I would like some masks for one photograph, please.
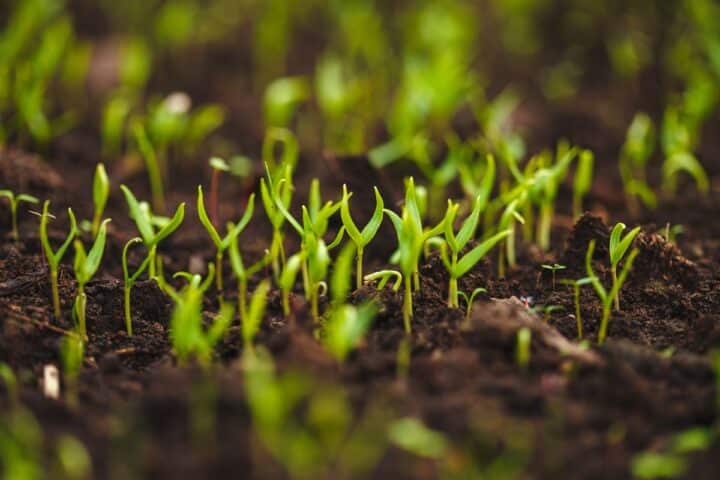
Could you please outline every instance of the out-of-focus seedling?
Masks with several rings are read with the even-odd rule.
[[[56,318],[60,317],[61,313],[58,284],[58,267],[66,251],[78,232],[77,223],[72,209],[68,208],[68,215],[70,222],[70,231],[67,237],[57,251],[53,251],[52,247],[49,240],[47,230],[47,224],[50,217],[49,209],[50,201],[46,200],[43,206],[43,210],[40,225],[40,237],[44,252],[49,266],[53,308],[53,311]]]
[[[33,196],[25,194],[21,194],[15,195],[11,190],[5,189],[0,191],[0,197],[8,198],[10,205],[12,227],[11,234],[14,241],[19,241],[19,234],[17,218],[17,207],[22,202],[35,204],[39,203],[39,200]]]

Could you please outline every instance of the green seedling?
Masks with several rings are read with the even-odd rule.
[[[665,157],[662,167],[663,189],[668,196],[672,197],[676,194],[678,175],[683,172],[689,174],[694,181],[701,194],[706,195],[710,192],[710,184],[707,174],[698,159],[692,152],[694,140],[691,128],[677,109],[668,108],[663,119],[663,125],[662,144]]]
[[[428,428],[419,420],[415,418],[407,417],[395,421],[388,426],[388,435],[391,442],[398,447],[421,457],[433,459],[441,459],[449,448],[449,443],[443,434],[437,431]]]
[[[466,305],[465,322],[469,323],[473,305],[474,305],[474,301],[477,295],[482,293],[486,293],[487,289],[480,287],[473,290],[469,296],[464,292],[460,291],[458,292],[459,296],[463,299]]]
[[[125,131],[126,123],[132,109],[132,104],[127,94],[119,93],[114,95],[109,99],[102,112],[101,128],[102,148],[103,158],[107,158],[120,152]]]
[[[216,288],[221,302],[223,298],[223,282],[222,265],[224,253],[232,243],[236,242],[239,236],[248,224],[253,214],[255,193],[251,194],[248,200],[246,209],[241,219],[234,225],[227,230],[226,236],[221,238],[208,216],[204,204],[202,187],[198,185],[198,192],[197,207],[199,219],[206,230],[216,247],[216,263],[215,267],[216,281]]]
[[[133,336],[131,308],[131,292],[134,284],[142,273],[147,269],[149,261],[151,260],[149,256],[145,257],[134,273],[130,274],[127,258],[129,249],[133,244],[142,243],[142,239],[139,237],[134,237],[125,244],[122,254],[122,264],[124,284],[124,311],[126,330],[128,336]]]
[[[170,219],[153,215],[147,202],[138,202],[136,198],[130,190],[124,185],[120,185],[127,202],[130,216],[134,220],[144,244],[148,252],[148,274],[151,279],[157,279],[156,270],[157,264],[156,260],[158,244],[178,229],[184,219],[185,203],[181,203],[177,208],[174,216]]]
[[[43,458],[44,435],[37,420],[30,409],[20,406],[4,411],[0,415],[2,427],[0,431],[0,472],[4,478],[11,480],[39,480],[46,477],[47,472],[44,467]]]
[[[360,231],[353,220],[350,212],[349,201],[351,194],[348,193],[346,185],[343,185],[343,194],[340,211],[342,222],[348,235],[354,244],[357,250],[356,269],[356,289],[362,287],[363,273],[363,255],[364,249],[372,240],[375,236],[382,223],[383,217],[384,202],[377,187],[374,187],[376,206],[371,218],[364,228]]]
[[[573,183],[573,216],[577,219],[583,214],[583,200],[592,187],[594,163],[594,154],[589,150],[583,150],[579,155],[577,167]]]
[[[264,280],[258,285],[251,298],[249,308],[245,314],[241,324],[243,342],[246,349],[253,349],[253,341],[260,328],[265,310],[267,299],[267,295],[270,289],[270,281]]]
[[[107,231],[107,224],[111,221],[107,218],[101,224],[96,238],[89,252],[87,254],[81,241],[77,238],[74,243],[75,253],[74,269],[78,287],[78,290],[75,302],[75,312],[78,322],[78,329],[82,339],[87,340],[86,317],[86,311],[87,297],[85,291],[85,286],[96,273],[100,265],[104,253]]]
[[[672,225],[668,222],[665,226],[661,233],[667,243],[676,243],[677,237],[685,232],[685,228],[681,225]]]
[[[646,207],[654,208],[658,205],[656,196],[646,179],[646,171],[647,163],[654,151],[656,139],[654,123],[646,113],[637,113],[628,129],[625,142],[622,148],[619,165],[628,205],[631,213],[638,214],[638,198]]]
[[[596,292],[601,301],[602,307],[602,316],[600,328],[598,334],[598,343],[603,344],[606,337],[613,301],[619,294],[620,290],[626,279],[639,250],[633,249],[629,254],[625,260],[622,270],[616,280],[614,279],[610,291],[607,291],[593,271],[592,264],[592,259],[595,247],[595,240],[591,240],[586,254],[586,269],[588,277]]]
[[[103,213],[108,199],[110,186],[108,177],[104,165],[100,162],[96,168],[93,181],[93,194],[94,212],[91,231],[94,238],[98,235]]]
[[[72,406],[77,405],[77,379],[82,366],[84,355],[84,342],[80,336],[76,335],[67,335],[63,337],[60,347],[60,357],[67,393],[67,397],[68,403]]]
[[[278,283],[281,289],[282,297],[282,302],[284,315],[288,316],[290,313],[290,308],[289,297],[290,293],[294,287],[298,273],[304,263],[302,254],[298,253],[290,257],[285,264],[280,276]]]
[[[132,132],[140,154],[144,160],[150,184],[153,207],[154,211],[165,212],[165,199],[163,181],[161,170],[155,148],[150,140],[143,124],[139,121],[132,124]]]
[[[623,237],[621,233],[625,230],[626,225],[622,223],[618,223],[613,228],[611,232],[609,246],[609,251],[613,284],[617,283],[617,267],[627,253],[635,238],[640,231],[640,227],[634,228]],[[615,310],[620,310],[619,290],[614,299],[615,305]]]
[[[274,80],[266,89],[264,99],[264,116],[266,125],[274,127],[287,127],[290,123],[294,114],[302,102],[303,102],[310,96],[310,87],[306,78],[302,77],[286,77]]]
[[[203,325],[202,305],[204,293],[212,283],[214,275],[214,264],[208,264],[208,276],[203,280],[200,275],[179,275],[185,277],[189,277],[187,286],[176,295],[176,304],[171,317],[171,328],[170,335],[174,352],[181,364],[187,363],[191,358],[195,358],[205,367],[209,367],[214,347],[224,336],[233,321],[234,309],[231,304],[223,304],[219,312],[210,327],[206,329]]]
[[[218,157],[213,157],[209,160],[209,164],[212,170],[209,204],[210,215],[209,216],[210,220],[214,225],[218,220],[218,206],[219,184],[220,176],[222,172],[230,172],[230,167],[226,161]]]
[[[57,438],[55,449],[56,449],[57,461],[59,469],[62,473],[63,478],[70,480],[80,480],[88,478],[92,478],[92,460],[84,445],[73,436],[66,434],[62,434]]]
[[[434,227],[427,230],[423,229],[418,198],[413,178],[407,179],[406,186],[405,202],[401,215],[384,208],[384,213],[390,217],[396,232],[398,243],[398,249],[392,258],[399,264],[405,286],[403,300],[403,318],[404,328],[408,334],[411,330],[410,321],[413,315],[412,300],[413,282],[416,291],[420,288],[419,282],[418,263],[426,241],[442,232],[444,225],[444,220]]]
[[[527,370],[529,366],[531,358],[531,345],[532,331],[527,327],[523,327],[518,330],[516,337],[515,356],[517,365],[523,370]]]
[[[17,207],[22,202],[35,204],[39,203],[39,200],[33,196],[25,194],[20,194],[16,195],[10,190],[4,189],[6,190],[0,190],[0,197],[8,198],[10,205],[12,227],[11,234],[14,241],[19,241],[19,234],[17,218]]]
[[[545,264],[541,265],[541,268],[547,270],[551,271],[552,279],[552,287],[553,291],[555,290],[556,280],[556,272],[568,268],[564,265],[562,265],[555,263],[556,264],[548,265],[550,264]]]
[[[42,246],[49,266],[53,308],[53,311],[56,318],[60,318],[61,312],[58,285],[58,270],[59,264],[72,241],[78,233],[77,223],[72,209],[68,208],[68,215],[70,222],[70,230],[67,237],[57,251],[53,251],[52,247],[49,240],[47,230],[47,224],[50,217],[49,209],[50,201],[46,200],[43,206],[40,225],[40,237]]]
[[[324,329],[323,342],[326,349],[339,363],[343,363],[349,354],[359,343],[369,328],[376,313],[377,309],[373,303],[368,303],[358,306],[344,303],[350,290],[350,279],[352,259],[354,253],[352,245],[348,245],[340,253],[334,265],[334,269],[331,281],[331,291],[333,299],[333,305]]]
[[[564,307],[557,305],[539,305],[531,308],[531,312],[540,313],[543,315],[543,322],[548,323],[553,312],[560,311],[564,310]]]
[[[592,283],[592,279],[589,277],[585,277],[577,280],[563,279],[559,282],[572,286],[575,311],[575,317],[579,341],[583,339],[583,328],[580,303],[580,289],[584,286]]]
[[[267,255],[251,266],[246,268],[243,261],[237,241],[232,241],[228,251],[232,270],[238,281],[238,314],[242,324],[248,316],[246,301],[247,293],[247,284],[250,277],[256,273],[266,265],[268,260]],[[233,226],[229,226],[229,230],[232,230]]]
[[[270,173],[269,176],[273,178],[279,177],[278,167],[282,175],[286,175],[287,181],[289,182],[298,160],[299,154],[299,147],[297,139],[290,130],[283,128],[272,127],[267,129],[263,142],[262,149],[262,161]],[[276,159],[276,151],[278,145],[282,147],[282,152],[278,162]],[[285,170],[289,169],[289,173]]]
[[[508,204],[500,218],[498,226],[499,231],[510,231],[509,235],[503,240],[504,246],[499,249],[498,270],[498,274],[500,278],[505,278],[505,261],[510,269],[517,267],[517,259],[515,245],[515,223],[525,224],[525,219],[516,209],[525,201],[526,195],[523,194],[521,197],[513,200]]]
[[[395,270],[381,270],[364,276],[364,282],[370,282],[378,280],[377,290],[382,290],[387,284],[391,278],[395,278],[395,281],[392,286],[392,291],[397,292],[402,284],[402,274]]]
[[[283,175],[274,185],[270,172],[270,168],[266,167],[268,170],[267,181],[263,178],[260,185],[261,197],[266,215],[272,226],[273,232],[272,240],[268,253],[275,279],[279,280],[281,272],[284,269],[286,260],[285,255],[283,226],[285,222],[286,218],[282,211],[276,205],[279,201],[285,209],[289,209],[292,198],[292,168],[290,164],[285,164],[281,169]]]

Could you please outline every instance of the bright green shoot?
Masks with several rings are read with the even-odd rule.
[[[553,264],[545,264],[541,265],[542,269],[551,271],[552,279],[552,287],[553,291],[555,290],[556,280],[556,272],[559,271],[563,270],[567,268],[565,265],[555,263]]]
[[[285,264],[278,281],[279,286],[281,290],[283,311],[285,316],[290,315],[290,308],[289,297],[291,292],[294,287],[298,273],[304,263],[302,254],[298,253],[290,257]]]
[[[85,285],[90,281],[97,271],[99,267],[104,253],[107,231],[107,224],[111,221],[107,218],[101,224],[96,238],[89,252],[86,253],[84,246],[80,240],[76,239],[74,243],[75,251],[75,257],[74,266],[78,289],[75,305],[75,313],[77,318],[79,334],[83,339],[87,339],[86,316],[86,311],[87,297],[85,291]]]
[[[128,241],[123,248],[122,257],[122,264],[124,283],[124,311],[127,336],[132,336],[133,334],[132,326],[131,303],[131,294],[132,288],[139,277],[146,269],[150,260],[149,256],[146,257],[134,273],[130,274],[127,257],[129,249],[133,244],[142,243],[142,239],[139,237],[135,237]]]
[[[384,202],[377,187],[374,187],[376,206],[371,219],[361,231],[357,227],[351,216],[349,205],[349,200],[352,195],[348,193],[346,185],[343,185],[343,194],[340,211],[342,222],[350,238],[355,245],[357,251],[356,262],[356,288],[362,287],[363,273],[363,253],[364,249],[372,240],[375,236],[382,223],[383,217]]]
[[[267,181],[261,178],[260,189],[262,202],[266,215],[272,226],[273,232],[271,244],[268,252],[274,276],[277,281],[286,262],[285,258],[283,225],[285,222],[285,216],[281,210],[275,205],[280,202],[286,210],[290,208],[292,197],[293,188],[292,183],[292,166],[286,163],[281,169],[283,176],[279,178],[277,183],[274,183],[270,172],[270,167],[267,165]]]
[[[0,190],[0,197],[4,197],[8,198],[10,204],[12,228],[11,234],[14,241],[19,241],[19,234],[17,218],[17,207],[22,202],[35,204],[39,203],[39,200],[33,196],[25,194],[20,194],[16,195],[10,190],[4,189],[6,190]]]
[[[662,168],[663,188],[668,196],[674,196],[676,192],[678,175],[683,172],[689,174],[695,182],[699,191],[704,195],[708,195],[710,188],[710,183],[707,175],[702,165],[692,152],[695,141],[692,127],[689,124],[689,119],[683,118],[680,111],[676,108],[668,108],[665,113],[663,121],[662,144],[665,157]]]
[[[202,187],[198,185],[198,190],[197,209],[200,220],[216,247],[216,263],[215,267],[216,283],[216,288],[221,302],[223,298],[223,282],[222,265],[224,252],[229,248],[232,243],[237,242],[238,237],[248,224],[252,216],[254,209],[254,193],[250,195],[246,209],[242,217],[237,224],[228,229],[225,237],[221,237],[213,225],[209,217],[205,208]]]
[[[515,357],[517,365],[524,370],[527,370],[529,366],[531,357],[531,347],[532,331],[527,327],[523,327],[518,330],[516,337]]]
[[[53,311],[56,318],[60,318],[61,312],[58,285],[58,270],[59,264],[68,248],[78,232],[77,222],[72,209],[68,208],[68,215],[70,222],[70,231],[67,237],[57,251],[53,251],[52,247],[49,240],[47,230],[47,224],[50,217],[49,208],[50,200],[44,202],[40,225],[40,237],[42,246],[49,266],[53,307]]]
[[[464,301],[466,305],[465,322],[468,323],[472,312],[472,309],[476,296],[482,293],[486,293],[488,290],[482,287],[478,287],[473,290],[469,296],[465,292],[459,291],[458,294]]]
[[[589,150],[583,150],[579,155],[577,167],[573,183],[573,216],[577,219],[582,215],[583,209],[583,200],[592,187],[594,163],[594,154]]]
[[[639,252],[636,248],[632,250],[625,260],[622,270],[616,281],[614,280],[610,291],[607,291],[594,272],[592,265],[592,259],[595,247],[595,240],[591,240],[586,254],[586,271],[592,285],[601,301],[602,307],[602,316],[600,328],[598,334],[598,343],[602,344],[606,337],[613,301],[619,294],[619,292],[627,277],[634,261]]]
[[[618,223],[613,228],[610,235],[609,248],[610,259],[613,284],[617,283],[617,268],[619,264],[625,256],[627,252],[640,230],[640,226],[635,228],[622,237],[622,233],[625,229],[626,225],[622,223]],[[620,310],[619,293],[615,297],[615,310]]]
[[[583,340],[583,327],[580,302],[580,291],[583,286],[588,285],[592,283],[592,278],[588,277],[584,277],[577,280],[563,279],[559,282],[573,287],[573,293],[576,325],[578,334],[578,340]]]
[[[507,266],[512,269],[517,265],[517,258],[515,246],[516,242],[515,237],[515,226],[518,221],[521,225],[525,223],[525,218],[516,210],[525,200],[527,195],[522,195],[521,198],[517,198],[513,200],[507,205],[500,218],[498,229],[501,231],[510,231],[510,234],[503,240],[504,246],[499,249],[498,272],[500,278],[505,278],[505,264],[507,261]]]
[[[63,337],[60,347],[60,358],[65,382],[67,389],[67,401],[72,406],[77,405],[77,378],[82,367],[84,356],[84,341],[80,336],[74,335],[67,335]]]
[[[452,308],[459,308],[458,293],[458,279],[471,269],[499,242],[507,237],[512,232],[508,230],[500,232],[485,240],[461,257],[461,253],[470,240],[474,238],[478,223],[480,214],[485,205],[485,200],[479,196],[471,213],[465,220],[456,235],[453,226],[460,206],[448,200],[448,208],[444,222],[444,238],[447,249],[441,245],[441,257],[450,275],[448,297],[448,306]]]
[[[251,298],[250,305],[242,320],[241,329],[242,327],[242,336],[245,348],[252,349],[253,341],[260,328],[266,305],[267,299],[267,295],[270,289],[270,281],[264,280],[257,287]]]
[[[94,237],[98,235],[103,213],[108,199],[110,186],[108,177],[104,165],[100,162],[96,168],[93,181],[93,193],[94,213],[91,232]]]
[[[165,212],[165,201],[163,181],[161,169],[155,149],[152,144],[145,128],[142,123],[138,121],[132,125],[132,131],[139,151],[145,163],[151,189],[153,208],[154,210],[163,213]]]
[[[178,229],[184,219],[185,203],[181,203],[177,208],[174,216],[170,219],[153,215],[147,203],[138,201],[131,191],[125,185],[121,185],[121,189],[126,199],[131,217],[135,222],[143,242],[148,250],[148,274],[151,279],[156,279],[156,260],[158,244]]]
[[[402,284],[402,274],[395,270],[389,270],[382,270],[371,273],[364,276],[364,281],[367,282],[378,281],[377,286],[376,285],[377,290],[382,290],[392,278],[395,278],[395,281],[391,287],[393,291],[397,292]]]
[[[267,264],[267,255],[254,264],[249,267],[245,267],[237,241],[231,241],[229,249],[229,256],[232,269],[238,281],[238,313],[241,323],[245,322],[248,316],[247,303],[247,287],[248,279]],[[229,225],[229,230],[233,229],[233,225]]]
[[[646,176],[646,165],[654,150],[656,139],[655,128],[651,118],[646,113],[637,113],[628,129],[625,142],[622,148],[619,165],[630,212],[636,215],[638,208],[638,198],[646,207],[655,208],[657,204],[656,195],[647,183]]]

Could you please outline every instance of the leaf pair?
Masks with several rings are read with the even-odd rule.
[[[248,201],[247,207],[242,217],[239,222],[228,229],[225,237],[220,237],[216,229],[213,225],[209,217],[205,208],[202,187],[198,185],[198,194],[197,207],[200,220],[202,224],[208,233],[219,252],[223,252],[228,249],[231,243],[235,241],[239,235],[245,228],[253,215],[255,194],[251,194]]]
[[[135,221],[136,225],[146,247],[151,248],[170,235],[181,225],[184,219],[185,203],[181,203],[177,208],[175,213],[171,219],[156,216],[152,214],[146,202],[139,203],[129,188],[124,185],[120,185],[126,200],[130,213],[130,217]],[[160,226],[156,232],[155,226]]]

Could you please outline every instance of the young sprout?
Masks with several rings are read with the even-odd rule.
[[[138,202],[134,195],[125,185],[121,185],[121,189],[126,199],[131,217],[135,222],[141,237],[148,251],[148,271],[150,279],[156,279],[156,264],[157,248],[159,243],[174,232],[182,223],[184,219],[185,203],[181,203],[177,208],[174,216],[170,219],[154,216],[150,210],[149,205],[145,202]]]
[[[265,310],[267,299],[267,295],[270,289],[270,281],[264,280],[258,286],[252,296],[249,308],[245,314],[241,325],[243,342],[246,349],[253,349],[253,340],[259,330]]]
[[[598,343],[601,344],[605,341],[613,301],[618,295],[621,288],[625,281],[635,259],[640,250],[633,249],[629,254],[625,260],[622,270],[616,280],[613,280],[613,284],[610,291],[608,292],[595,274],[592,267],[592,259],[595,247],[595,240],[591,240],[586,255],[586,270],[591,283],[596,291],[601,301],[602,307],[602,316],[600,328],[598,334]]]
[[[102,217],[109,195],[109,180],[103,164],[99,163],[96,168],[93,181],[93,191],[94,213],[91,232],[94,237],[98,235],[99,228],[102,221]]]
[[[153,207],[155,211],[165,213],[165,199],[162,175],[155,148],[153,146],[142,123],[138,121],[132,125],[132,130],[139,152],[144,160],[150,184]]]
[[[350,288],[350,279],[352,259],[354,253],[352,245],[348,245],[340,253],[335,263],[331,283],[331,291],[333,298],[333,306],[325,327],[323,339],[323,344],[328,351],[339,363],[343,363],[352,349],[356,348],[370,326],[377,310],[373,303],[366,303],[358,307],[344,303]]]
[[[671,243],[676,243],[677,237],[685,232],[685,228],[681,225],[671,225],[668,221],[661,233],[665,240],[665,241]]]
[[[76,335],[67,335],[63,337],[60,347],[60,358],[64,375],[67,392],[68,403],[72,406],[77,405],[77,378],[81,368],[84,356],[84,343],[81,337]]]
[[[392,286],[392,290],[396,292],[398,291],[402,283],[402,274],[395,270],[381,270],[364,276],[364,281],[369,282],[379,280],[377,286],[377,290],[382,290],[387,284],[391,278],[395,277],[395,281]]]
[[[289,181],[297,163],[299,155],[299,147],[297,139],[290,130],[283,128],[272,127],[267,129],[262,146],[262,160],[269,172],[269,177],[276,177],[278,173],[278,169],[285,170],[289,169],[289,173],[286,177]],[[276,159],[275,152],[278,144],[282,146],[282,152],[279,163]],[[283,175],[288,172],[282,172]]]
[[[218,205],[219,183],[221,172],[230,172],[230,167],[226,161],[218,157],[213,157],[209,160],[209,164],[212,169],[211,184],[209,203],[210,215],[210,219],[212,223],[216,223],[218,220]]]
[[[216,344],[222,339],[233,320],[234,310],[233,306],[229,304],[222,304],[220,311],[215,318],[211,326],[207,329],[203,326],[202,309],[204,293],[212,283],[214,275],[214,265],[209,263],[207,277],[204,281],[200,275],[180,275],[188,278],[188,284],[176,297],[176,304],[171,317],[171,328],[170,335],[174,351],[180,363],[185,363],[192,357],[196,358],[205,368],[209,366],[213,350]]]
[[[655,208],[657,204],[657,200],[655,194],[647,183],[646,176],[646,165],[654,150],[656,138],[654,125],[650,117],[644,113],[637,113],[628,129],[625,142],[622,148],[619,165],[626,196],[631,213],[636,214],[639,207],[637,201],[638,197],[646,207]]]
[[[254,264],[247,268],[244,265],[240,251],[239,246],[237,241],[231,241],[229,249],[229,256],[232,269],[238,281],[238,313],[241,323],[245,322],[248,315],[246,303],[247,291],[247,283],[249,278],[266,265],[268,259],[267,255]],[[233,226],[229,226],[229,230],[232,230]]]
[[[517,264],[517,260],[515,246],[515,225],[517,221],[521,224],[525,223],[524,217],[517,211],[517,207],[521,205],[527,199],[524,193],[520,198],[516,198],[509,203],[501,216],[498,226],[499,231],[504,231],[508,230],[511,232],[503,242],[505,248],[499,248],[498,271],[499,278],[505,278],[505,259],[507,259],[507,264],[509,268],[514,268]]]
[[[253,214],[255,193],[251,194],[248,200],[246,209],[241,219],[234,225],[227,230],[226,236],[221,238],[207,214],[204,203],[202,187],[198,185],[198,192],[197,207],[199,219],[211,238],[216,247],[216,263],[215,267],[216,283],[217,291],[221,302],[223,298],[223,289],[222,264],[224,252],[228,249],[233,242],[237,242],[238,237],[248,224]]]
[[[594,162],[594,154],[589,150],[583,150],[579,156],[578,162],[573,184],[573,216],[577,219],[582,215],[583,205],[583,199],[590,190],[592,186]]]
[[[133,336],[132,326],[131,305],[131,294],[132,288],[139,277],[146,269],[150,260],[149,256],[144,259],[140,265],[132,275],[129,272],[127,257],[129,248],[136,243],[141,243],[142,239],[139,237],[135,237],[128,241],[123,248],[122,257],[122,264],[124,284],[124,311],[127,336]]]
[[[86,317],[86,308],[87,298],[85,292],[85,286],[96,273],[100,265],[103,255],[105,246],[107,225],[111,220],[105,219],[101,224],[96,238],[89,252],[87,254],[81,241],[77,238],[74,243],[75,251],[75,257],[74,266],[78,289],[75,305],[75,311],[78,322],[79,334],[83,340],[87,340]]]
[[[674,196],[676,191],[678,174],[682,172],[689,174],[695,182],[701,194],[708,195],[710,188],[710,183],[707,175],[702,165],[692,152],[693,140],[691,129],[687,122],[682,119],[679,111],[674,108],[669,108],[664,115],[662,141],[665,160],[662,166],[663,188],[668,196]]]
[[[475,298],[478,294],[487,292],[487,289],[480,287],[475,288],[469,296],[465,292],[459,291],[458,293],[460,297],[462,297],[465,302],[466,306],[465,322],[469,323],[471,313]]]
[[[286,210],[290,208],[293,188],[292,183],[292,166],[286,163],[283,168],[281,168],[283,175],[277,183],[273,183],[269,166],[267,166],[267,184],[264,178],[261,181],[260,187],[261,197],[266,215],[272,226],[273,230],[273,234],[271,244],[268,253],[275,279],[278,280],[285,263],[284,239],[283,226],[286,219],[284,213],[275,205],[280,202]]]
[[[357,227],[351,216],[349,206],[349,200],[352,195],[348,193],[346,185],[343,185],[343,194],[340,211],[342,222],[350,238],[355,245],[357,250],[356,277],[356,289],[362,287],[363,273],[363,253],[364,249],[372,240],[375,236],[382,223],[383,217],[384,202],[377,187],[374,187],[376,205],[372,217],[365,227],[360,231]]]
[[[14,241],[19,241],[19,233],[17,219],[17,207],[22,202],[36,204],[40,201],[36,197],[25,194],[20,194],[16,195],[10,190],[5,189],[0,191],[0,197],[4,197],[8,198],[10,205],[12,227],[11,234]]]
[[[625,229],[626,225],[622,223],[618,223],[613,228],[610,235],[609,250],[613,284],[617,283],[617,270],[618,264],[622,261],[640,230],[640,227],[633,228],[623,239],[622,233]],[[615,310],[620,310],[619,290],[614,299],[615,305]]]
[[[530,363],[531,355],[531,343],[532,331],[527,327],[523,327],[518,330],[516,337],[515,355],[517,366],[526,371]]]
[[[575,317],[579,340],[583,340],[583,328],[580,304],[580,291],[581,287],[592,283],[592,279],[589,277],[585,277],[577,280],[564,279],[560,280],[561,283],[569,285],[573,287],[573,293],[575,312]]]
[[[564,310],[564,307],[557,305],[538,305],[529,309],[533,312],[538,313],[543,313],[543,322],[548,323],[553,312],[560,311]]]
[[[460,253],[474,236],[476,231],[480,213],[485,204],[485,199],[480,196],[476,199],[475,205],[470,215],[466,218],[457,234],[454,233],[453,225],[460,205],[448,200],[448,208],[444,222],[444,236],[445,242],[440,246],[441,257],[450,275],[449,283],[448,302],[448,307],[459,307],[458,296],[458,279],[471,269],[499,242],[507,237],[512,231],[506,230],[494,235],[485,240],[461,257]],[[446,249],[450,250],[449,256]]]
[[[552,288],[553,292],[555,290],[556,280],[556,271],[563,270],[567,268],[565,265],[561,265],[556,263],[552,264],[553,265],[545,264],[541,265],[541,268],[552,272]]]
[[[68,215],[70,222],[70,230],[67,237],[57,251],[53,251],[52,247],[48,238],[47,227],[48,220],[50,216],[49,210],[50,200],[44,202],[40,225],[40,240],[49,266],[53,307],[53,311],[56,318],[59,318],[61,314],[58,284],[58,270],[59,264],[70,244],[78,233],[77,223],[72,209],[68,208]]]
[[[121,93],[112,96],[103,108],[101,124],[102,152],[104,158],[118,154],[122,144],[126,122],[132,109],[132,105],[130,100],[127,95]]]
[[[276,127],[287,127],[300,104],[308,98],[310,94],[310,85],[305,77],[297,76],[299,77],[285,77],[274,80],[266,89],[264,99],[264,117],[266,125]]]
[[[290,313],[289,295],[295,284],[298,272],[299,272],[303,263],[303,255],[299,253],[290,257],[285,264],[279,278],[278,282],[282,295],[283,314],[287,317]]]

